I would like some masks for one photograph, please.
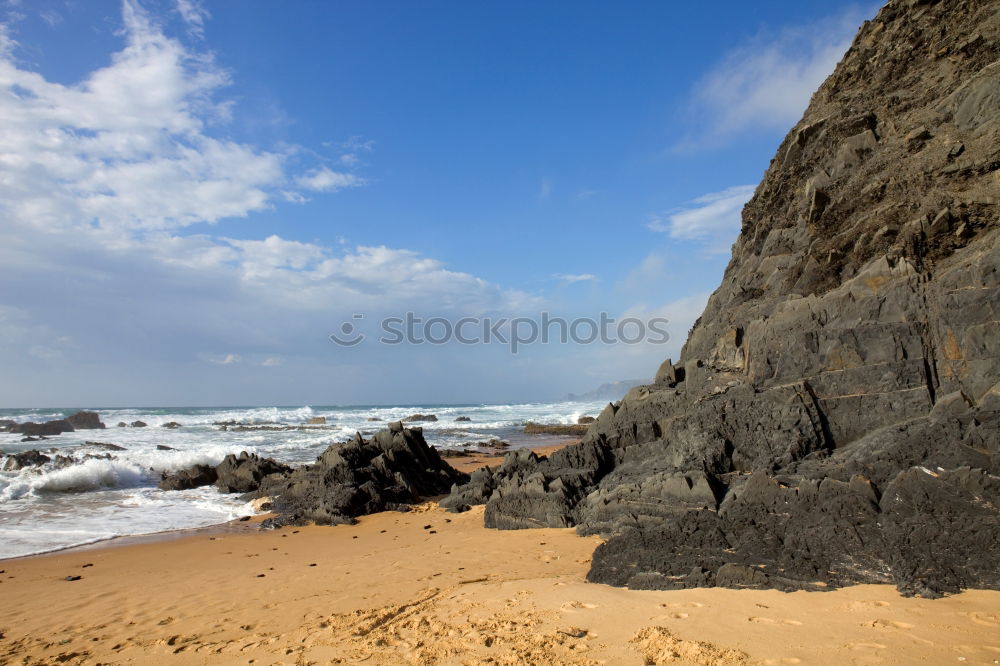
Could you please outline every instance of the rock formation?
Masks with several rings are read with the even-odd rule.
[[[8,427],[8,432],[22,434],[28,436],[52,436],[59,435],[66,432],[74,432],[74,427],[68,420],[62,419],[40,423],[28,422],[12,425]]]
[[[159,490],[186,490],[213,484],[218,480],[218,474],[215,468],[205,465],[196,465],[190,468],[171,474],[163,474],[158,486]]]
[[[322,524],[353,523],[356,516],[398,508],[426,497],[446,494],[452,485],[468,480],[468,476],[453,469],[425,442],[421,428],[405,428],[397,421],[367,440],[358,435],[350,442],[332,445],[317,459],[316,464],[298,468],[286,475],[276,475],[265,478],[257,490],[246,498],[271,497],[272,511],[279,516],[264,522],[269,527],[310,522]]]
[[[438,421],[437,415],[431,414],[422,414],[418,413],[409,416],[402,419],[402,422],[434,422]]]
[[[691,332],[678,363],[664,362],[651,385],[638,387],[604,410],[579,444],[544,458],[516,451],[497,469],[478,472],[443,503],[451,509],[485,502],[487,527],[571,526],[609,538],[595,553],[590,580],[636,588],[669,589],[708,585],[810,589],[856,583],[894,582],[904,594],[934,596],[968,587],[1000,587],[1000,317],[1000,4],[983,0],[893,0],[863,27],[836,70],[815,94],[802,120],[788,133],[743,215],[743,226],[721,284]]]
[[[281,477],[291,472],[292,468],[269,458],[262,458],[255,454],[250,454],[245,451],[238,456],[230,454],[214,469],[217,478],[213,481],[220,491],[228,493],[247,493],[257,490],[263,481],[271,475]]]
[[[80,411],[73,414],[66,419],[76,430],[93,429],[103,429],[107,426],[100,421],[99,413],[91,411]]]
[[[158,486],[162,490],[183,490],[213,484],[222,492],[243,494],[247,501],[268,498],[269,510],[278,515],[264,522],[265,527],[314,522],[320,524],[353,523],[357,516],[385,510],[398,509],[427,497],[445,495],[454,484],[467,482],[469,477],[448,465],[434,448],[427,445],[420,428],[405,428],[397,421],[367,440],[358,433],[352,441],[330,445],[313,465],[293,468],[271,459],[244,452],[239,455],[229,455],[215,468],[199,465],[162,476]]]
[[[30,450],[21,453],[11,454],[5,459],[2,471],[17,471],[29,467],[37,467],[45,464],[53,460],[49,457],[36,450]]]

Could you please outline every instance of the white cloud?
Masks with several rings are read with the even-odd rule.
[[[596,281],[597,277],[592,274],[562,274],[558,273],[553,275],[554,278],[567,284],[571,284],[579,282],[590,281]]]
[[[54,10],[45,10],[40,15],[41,19],[50,27],[55,27],[63,23],[63,16]]]
[[[0,58],[7,59],[11,57],[18,45],[11,35],[9,26],[3,23],[0,23]]]
[[[711,251],[726,251],[741,228],[741,210],[753,195],[756,186],[748,185],[729,187],[721,192],[707,194],[694,199],[688,207],[677,209],[660,216],[655,216],[645,225],[652,231],[668,233],[671,238],[705,242]]]
[[[212,363],[222,365],[230,365],[240,363],[242,359],[240,355],[231,353],[218,357],[209,357],[208,360]]]
[[[0,211],[8,220],[49,230],[96,228],[107,230],[164,229],[240,216],[268,207],[271,189],[284,181],[284,156],[209,135],[205,127],[226,118],[229,107],[214,100],[214,93],[228,82],[228,74],[205,55],[188,53],[179,42],[164,36],[140,6],[126,0],[123,5],[126,45],[106,67],[94,71],[77,85],[52,84],[40,75],[16,66],[9,47],[0,49],[0,115],[5,119],[0,134]]]
[[[362,163],[361,154],[371,152],[374,147],[374,140],[368,139],[364,139],[358,135],[350,138],[345,142],[340,145],[340,150],[346,151],[339,156],[339,161],[346,166],[351,167],[356,167]]]
[[[275,367],[279,366],[283,364],[283,359],[279,357],[267,357],[259,364],[264,367]]]
[[[309,243],[273,235],[260,239],[244,239],[231,229],[226,237],[190,233],[190,225],[246,216],[289,198],[305,202],[300,189],[328,191],[362,184],[358,177],[321,167],[300,174],[292,171],[287,154],[308,155],[306,148],[277,152],[220,137],[232,108],[216,97],[230,77],[206,55],[192,52],[165,34],[136,2],[123,3],[124,45],[105,65],[72,84],[55,83],[15,62],[16,44],[0,23],[0,229],[0,365],[20,380],[0,388],[0,400],[52,400],[53,377],[38,375],[29,355],[51,358],[62,352],[62,376],[76,378],[81,397],[94,370],[137,373],[160,362],[162,375],[148,374],[147,390],[208,390],[223,364],[247,373],[251,367],[277,366],[283,358],[308,359],[314,368],[330,358],[329,332],[353,312],[367,312],[371,318],[413,310],[442,314],[519,313],[540,303],[534,296],[496,285],[406,248]],[[353,139],[350,149],[359,154],[371,150],[371,140]],[[291,387],[300,384],[289,361],[284,367]],[[140,399],[126,391],[124,400]]]
[[[297,179],[297,183],[302,187],[311,190],[325,192],[330,192],[345,188],[362,185],[364,181],[360,178],[352,174],[333,171],[326,167],[322,167],[313,170]]]
[[[681,147],[692,148],[707,141],[721,141],[741,132],[754,129],[785,130],[797,122],[806,108],[812,94],[832,71],[849,46],[860,24],[871,12],[852,7],[840,14],[812,24],[786,28],[777,33],[763,33],[725,54],[720,63],[702,78],[693,91],[693,109],[705,124],[699,137],[686,140]]]
[[[203,36],[204,30],[204,23],[210,16],[208,12],[199,0],[177,0],[176,4],[177,10],[183,20],[191,33],[197,36]]]

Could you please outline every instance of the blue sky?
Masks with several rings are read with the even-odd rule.
[[[5,370],[0,405],[331,404],[545,400],[617,379],[649,377],[663,358],[673,357],[721,275],[739,228],[739,212],[780,142],[875,6],[821,2],[702,3],[352,2],[8,0],[0,4],[0,360]],[[664,317],[671,321],[667,345],[534,345],[513,356],[503,345],[379,345],[374,339],[345,350],[326,337],[354,314],[365,313],[362,328],[408,311],[427,317],[493,316]]]

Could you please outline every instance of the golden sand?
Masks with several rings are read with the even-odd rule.
[[[711,589],[664,592],[633,591],[586,583],[585,577],[597,538],[580,538],[570,528],[505,532],[483,529],[483,507],[452,515],[427,502],[406,513],[388,512],[365,517],[355,526],[287,528],[275,531],[215,528],[159,540],[0,561],[0,664],[661,664],[1000,664],[1000,592],[972,591],[936,601],[902,598],[891,586],[860,586],[827,592],[742,591]]]

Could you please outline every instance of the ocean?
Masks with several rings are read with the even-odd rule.
[[[358,432],[369,436],[387,423],[416,413],[435,414],[439,421],[411,424],[423,427],[428,444],[442,448],[456,448],[493,438],[505,439],[514,448],[566,440],[565,436],[530,436],[523,433],[523,423],[572,424],[582,415],[597,416],[606,401],[488,405],[445,405],[168,408],[97,408],[106,430],[82,430],[32,442],[21,442],[21,434],[0,433],[0,470],[7,455],[35,449],[53,458],[53,462],[16,471],[0,471],[0,559],[58,550],[123,536],[144,535],[220,524],[255,512],[237,496],[218,493],[212,486],[186,491],[160,491],[155,487],[162,474],[198,464],[216,465],[228,454],[246,451],[291,464],[310,463],[332,443],[345,441]],[[39,422],[63,418],[80,409],[0,409],[0,419]],[[301,426],[314,417],[326,417],[326,425],[290,430],[223,430],[215,423],[231,421],[256,425],[279,424]],[[74,458],[74,463],[57,469],[54,461],[56,454]],[[145,421],[147,427],[116,427],[119,422]],[[124,450],[112,450],[86,442],[114,444]],[[161,427],[171,421],[182,425],[175,429]],[[472,421],[455,422],[460,415]]]

